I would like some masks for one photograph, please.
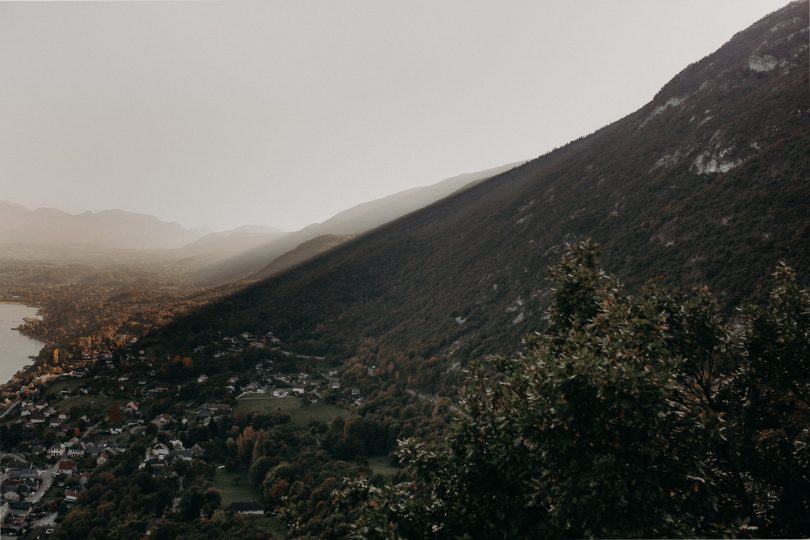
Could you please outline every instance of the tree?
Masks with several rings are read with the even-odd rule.
[[[733,534],[806,536],[809,532],[808,408],[810,302],[789,270],[780,267],[769,307],[748,310],[743,320],[723,321],[708,290],[686,295],[652,283],[635,296],[626,293],[616,279],[599,270],[596,246],[588,242],[569,247],[560,264],[549,272],[555,284],[545,332],[527,338],[525,352],[512,359],[495,357],[474,364],[461,393],[459,410],[447,436],[438,444],[409,439],[397,451],[407,475],[402,483],[378,487],[362,479],[352,482],[336,497],[340,508],[353,518],[355,537],[456,538],[719,536]]]
[[[743,309],[742,325],[732,336],[730,346],[737,360],[734,370],[723,386],[719,398],[730,420],[728,463],[738,471],[744,471],[745,481],[739,483],[745,495],[747,507],[758,534],[785,537],[807,536],[810,526],[810,294],[799,287],[795,271],[781,263],[773,275],[775,284],[765,306]]]

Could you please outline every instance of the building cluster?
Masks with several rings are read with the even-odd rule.
[[[205,458],[205,449],[197,444],[187,448],[181,440],[181,432],[208,427],[211,423],[231,415],[232,407],[226,403],[205,398],[212,394],[227,400],[298,397],[307,405],[316,405],[324,401],[360,404],[363,399],[359,389],[341,385],[338,370],[318,367],[325,358],[300,355],[284,350],[281,341],[271,333],[260,336],[245,333],[221,338],[192,353],[197,358],[218,358],[246,353],[250,349],[264,349],[268,351],[252,370],[228,378],[196,372],[193,377],[179,383],[169,383],[158,374],[169,359],[155,358],[134,340],[119,349],[91,348],[72,355],[62,354],[49,371],[42,370],[30,383],[20,387],[15,400],[9,399],[0,414],[0,425],[18,435],[13,439],[0,442],[0,533],[22,534],[33,528],[53,526],[57,516],[79,500],[91,473],[110,464],[117,454],[125,453],[132,436],[148,441],[139,467],[159,480],[179,477],[178,465]],[[231,510],[242,515],[260,515],[264,509],[255,503],[236,503]],[[181,399],[184,391],[194,385],[199,393]]]

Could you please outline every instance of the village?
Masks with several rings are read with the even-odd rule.
[[[194,431],[231,415],[260,411],[276,411],[290,414],[294,420],[303,422],[351,416],[350,408],[363,404],[360,388],[342,386],[338,370],[327,365],[323,357],[297,355],[283,349],[280,340],[270,332],[260,337],[247,333],[223,337],[208,346],[195,349],[193,355],[219,362],[261,352],[262,359],[251,369],[239,374],[200,374],[182,382],[166,382],[161,366],[167,364],[189,369],[194,361],[187,357],[159,358],[140,348],[135,337],[123,348],[94,347],[61,359],[54,353],[53,367],[17,391],[17,400],[7,400],[0,417],[0,532],[5,535],[29,538],[45,538],[81,495],[91,474],[106,467],[112,458],[127,453],[134,442],[144,449],[138,467],[161,481],[178,484],[178,470],[195,462],[208,463],[206,445],[202,441],[186,447],[182,440]],[[266,509],[254,500],[233,500],[225,509],[244,516],[262,516]],[[173,501],[172,512],[178,511],[179,495]],[[180,479],[177,492],[183,490]]]

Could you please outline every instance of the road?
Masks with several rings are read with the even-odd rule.
[[[32,503],[37,503],[41,500],[52,484],[58,468],[58,462],[51,467],[40,471],[40,476],[41,480],[39,489],[31,496],[25,499]]]
[[[40,470],[40,476],[41,480],[39,489],[31,496],[26,498],[26,500],[32,503],[38,503],[43,498],[45,494],[51,486],[58,470],[59,460],[48,469]],[[82,439],[102,422],[98,422],[86,430],[82,437]]]
[[[94,431],[102,422],[103,421],[99,421],[86,429],[84,433],[79,437],[81,441],[82,440],[88,435]]]

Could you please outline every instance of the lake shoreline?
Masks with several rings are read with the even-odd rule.
[[[26,379],[25,375],[34,367],[41,352],[47,345],[44,341],[24,331],[25,319],[41,318],[40,307],[32,305],[28,303],[3,300],[0,304],[0,361],[0,386],[6,387],[16,381]],[[17,376],[22,374],[22,379]]]

